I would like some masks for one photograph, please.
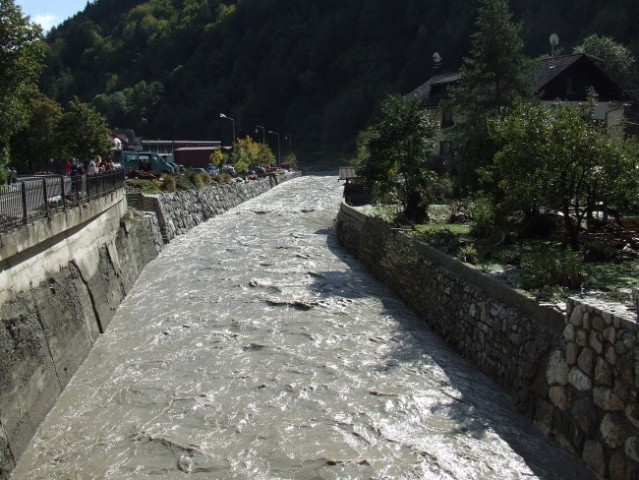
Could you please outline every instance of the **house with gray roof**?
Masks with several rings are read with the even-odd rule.
[[[595,118],[607,124],[609,136],[623,137],[623,126],[626,110],[631,105],[631,99],[619,84],[610,77],[601,66],[603,62],[595,57],[585,54],[572,54],[548,57],[535,61],[532,65],[532,78],[537,93],[541,101],[545,103],[570,102],[581,103],[587,100],[588,91],[593,88],[599,100],[595,106]],[[430,110],[438,117],[441,127],[438,136],[439,148],[435,150],[441,155],[446,156],[451,150],[451,145],[444,132],[445,128],[453,124],[453,117],[441,107],[441,102],[450,96],[450,88],[460,80],[460,73],[439,73],[405,96],[410,98],[418,97],[422,108]]]

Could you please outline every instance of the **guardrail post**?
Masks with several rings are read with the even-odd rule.
[[[65,182],[65,176],[60,175],[60,188],[62,200],[63,208],[66,212],[66,201]]]
[[[48,193],[47,189],[46,178],[42,179],[44,204],[44,206],[47,217],[49,217],[49,202]]]
[[[28,210],[27,201],[26,188],[26,184],[23,180],[23,182],[21,182],[21,192],[23,211],[23,223],[26,225],[28,222]]]

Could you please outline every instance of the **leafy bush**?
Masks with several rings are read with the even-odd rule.
[[[298,161],[297,157],[294,152],[293,154],[291,151],[284,159],[284,163],[287,163],[294,167],[297,165]]]
[[[200,189],[213,184],[213,180],[210,174],[203,172],[193,173],[190,178],[192,183],[194,184],[196,188]]]
[[[233,178],[230,174],[226,173],[223,173],[215,175],[214,180],[219,183],[222,184],[228,184],[233,182]]]
[[[523,254],[521,260],[521,279],[522,287],[526,289],[535,289],[545,287],[551,285],[557,285],[570,288],[579,288],[583,283],[585,279],[583,264],[583,258],[579,252],[568,250],[553,251],[549,249],[539,250]]]
[[[471,243],[463,246],[458,249],[457,257],[466,262],[471,264],[476,265],[479,259],[478,251],[475,246]]]
[[[184,175],[179,175],[174,177],[174,178],[176,185],[176,190],[193,190],[194,188],[194,184],[190,181],[188,176]]]
[[[158,180],[154,180],[154,183],[157,182],[158,187],[161,191],[166,192],[176,192],[176,181],[174,176],[167,174],[162,174]]]
[[[131,190],[149,194],[157,194],[162,192],[159,188],[153,181],[146,179],[141,179],[131,178],[127,180],[127,189]]]
[[[487,197],[479,197],[470,205],[471,233],[476,236],[481,237],[486,236],[493,232],[495,227],[495,209],[492,201]]]

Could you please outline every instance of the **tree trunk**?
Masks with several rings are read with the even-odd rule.
[[[406,199],[406,204],[404,208],[404,214],[407,220],[413,222],[417,223],[421,223],[428,219],[428,216],[424,207],[422,203],[422,197],[418,190],[413,190],[408,193]]]
[[[569,245],[571,249],[575,251],[579,250],[579,231],[578,224],[572,221],[570,214],[570,209],[569,205],[564,205],[564,208],[562,210],[564,217],[564,226],[566,231],[567,239]]]

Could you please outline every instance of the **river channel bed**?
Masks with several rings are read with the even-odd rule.
[[[510,398],[448,347],[417,316],[337,245],[332,229],[344,185],[334,176],[305,176],[287,182],[269,192],[199,226],[170,244],[146,269],[38,432],[14,471],[13,479],[522,479],[593,479],[580,461],[540,435],[514,408]]]

